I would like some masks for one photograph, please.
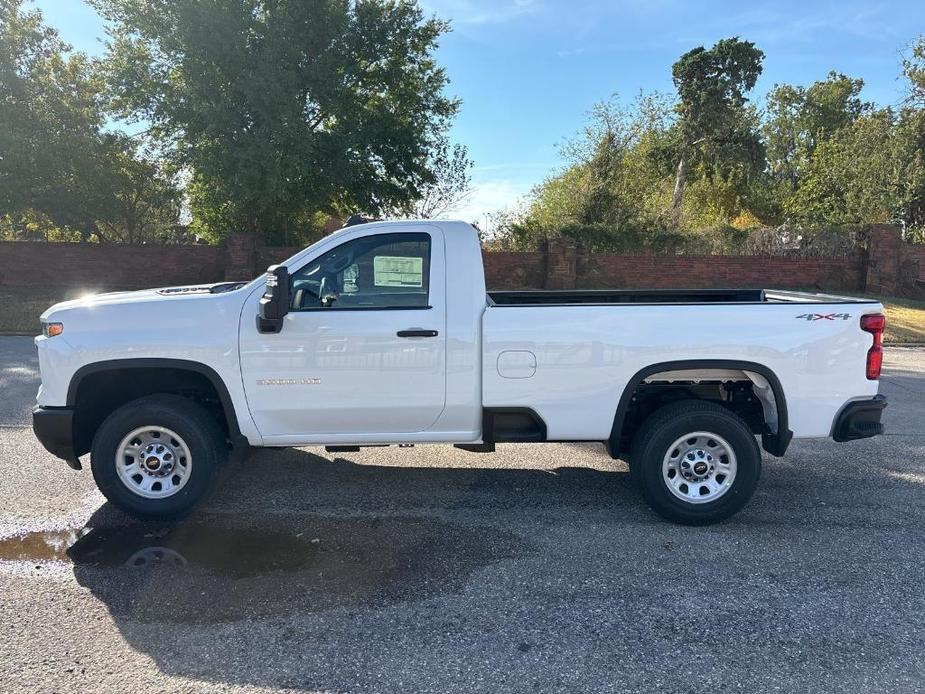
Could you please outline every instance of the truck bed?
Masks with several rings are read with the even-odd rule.
[[[488,303],[492,306],[594,305],[649,304],[751,304],[774,303],[842,304],[877,303],[871,299],[855,298],[816,293],[755,289],[670,289],[616,290],[606,290],[508,291],[488,292]]]
[[[829,437],[836,414],[849,400],[876,396],[878,383],[865,377],[865,363],[873,338],[859,326],[862,315],[881,312],[878,301],[800,293],[753,290],[494,292],[483,316],[483,405],[492,408],[530,408],[546,423],[548,440],[597,440],[611,425],[618,398],[630,376],[654,365],[664,365],[666,372],[676,369],[679,361],[694,363],[757,363],[777,376],[786,395],[794,438]]]

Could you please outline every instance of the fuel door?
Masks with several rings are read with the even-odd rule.
[[[525,350],[510,350],[501,352],[498,357],[497,364],[497,371],[502,378],[517,379],[529,378],[535,375],[537,363],[535,353]]]

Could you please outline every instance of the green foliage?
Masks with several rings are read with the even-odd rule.
[[[710,51],[700,47],[683,55],[672,68],[679,95],[673,104],[663,97],[643,99],[627,110],[614,99],[596,107],[581,135],[563,149],[569,165],[534,189],[523,212],[500,219],[496,243],[505,247],[534,247],[550,236],[566,236],[585,248],[625,250],[632,248],[678,252],[734,252],[813,253],[815,248],[838,253],[858,240],[849,225],[888,222],[902,225],[907,241],[922,242],[925,225],[925,36],[914,43],[903,64],[908,96],[903,107],[879,109],[861,99],[863,81],[835,72],[809,86],[775,85],[767,97],[767,109],[762,115],[745,100],[760,73],[763,54],[752,44],[733,39],[718,42]]]
[[[767,117],[763,129],[764,140],[766,144],[769,172],[774,182],[782,184],[784,191],[796,189],[802,171],[807,167],[817,145],[829,139],[841,129],[849,126],[864,113],[870,111],[872,106],[861,101],[859,96],[863,86],[863,80],[851,78],[832,71],[825,80],[816,82],[808,88],[790,85],[775,85],[767,97]]]
[[[330,216],[353,212],[424,217],[439,216],[466,197],[472,165],[464,145],[449,146],[447,129],[460,104],[443,93],[448,79],[433,57],[447,23],[425,17],[415,0],[89,0],[110,23],[107,58],[98,62],[70,49],[22,0],[0,1],[0,239],[168,243],[199,237],[218,242],[231,231],[250,230],[270,244],[306,244],[322,236]],[[925,40],[912,43],[902,61],[907,97],[899,106],[879,109],[861,99],[863,81],[835,72],[808,86],[774,85],[762,114],[747,99],[761,72],[764,54],[752,43],[734,37],[684,53],[671,68],[677,95],[643,95],[627,107],[615,97],[594,107],[584,130],[561,147],[566,165],[535,188],[522,211],[501,217],[493,243],[506,248],[532,248],[557,235],[571,239],[584,249],[644,249],[670,253],[773,248],[783,252],[835,246],[808,228],[877,222],[901,223],[907,240],[925,240]],[[145,128],[132,138],[114,128],[128,120]]]
[[[763,53],[751,43],[734,38],[720,40],[709,51],[701,46],[685,53],[672,67],[673,80],[678,92],[675,159],[677,164],[672,203],[671,224],[676,228],[681,222],[685,188],[691,176],[711,179],[715,177],[743,186],[762,169],[764,158],[763,145],[757,132],[757,120],[754,111],[747,108],[747,94],[754,86],[762,70]]]
[[[4,239],[85,240],[145,240],[169,236],[176,224],[179,192],[153,165],[137,158],[133,140],[106,130],[98,65],[60,40],[56,31],[44,25],[39,11],[24,12],[22,0],[0,0],[0,124],[0,212]]]
[[[535,247],[549,236],[563,234],[580,240],[590,248],[612,248],[622,245],[624,237],[639,238],[660,227],[658,217],[661,203],[666,195],[657,158],[649,153],[662,147],[671,124],[671,108],[667,98],[660,94],[640,95],[631,109],[623,108],[615,96],[591,109],[589,124],[575,138],[563,144],[562,153],[571,164],[560,173],[549,178],[534,189],[528,211],[521,220],[504,220],[501,225],[505,244],[516,246]]]
[[[906,106],[900,110],[900,122],[906,149],[906,166],[910,176],[905,187],[906,193],[899,216],[901,221],[906,227],[907,239],[920,243],[925,243],[925,35],[916,40],[912,45],[911,56],[903,61],[903,74],[907,81],[907,95]]]
[[[921,151],[916,149],[916,140],[919,134],[915,121],[896,114],[890,109],[883,109],[860,117],[849,126],[840,129],[830,138],[819,143],[800,180],[798,190],[784,203],[789,218],[807,223],[843,224],[860,221],[914,223],[922,221],[909,217],[914,205],[921,197],[925,180]]]
[[[717,175],[695,177],[684,200],[685,229],[673,230],[669,220],[672,201],[673,156],[676,151],[678,130],[671,101],[662,94],[639,96],[632,108],[623,108],[615,97],[594,107],[587,127],[573,140],[566,143],[563,152],[570,164],[561,172],[543,182],[532,192],[527,210],[519,218],[500,220],[499,244],[510,247],[535,247],[550,236],[564,235],[588,248],[618,250],[632,247],[667,250],[704,246],[702,238],[693,239],[686,229],[724,227],[742,214],[747,200],[760,200],[750,183]]]
[[[69,54],[69,47],[61,41],[54,30],[44,26],[39,11],[23,12],[21,0],[0,0],[0,123],[0,212],[18,216],[29,210],[43,211],[56,224],[73,228],[85,236],[93,234],[96,217],[107,212],[107,197],[98,193],[97,185],[84,189],[84,183],[103,171],[101,164],[106,139],[100,132],[102,124],[98,85],[94,79],[92,63],[82,54]]]
[[[112,137],[108,154],[109,160],[108,169],[114,176],[114,185],[111,190],[113,204],[109,216],[97,220],[96,235],[101,242],[140,243],[151,242],[160,243],[190,242],[194,238],[180,225],[182,194],[175,183],[175,177],[165,170],[161,164],[152,158],[139,156],[130,137]]]
[[[191,170],[190,205],[198,224],[217,237],[236,230],[252,231],[272,240],[300,227],[318,211],[339,212],[357,209],[375,213],[412,203],[435,179],[427,158],[440,142],[459,104],[442,93],[447,78],[432,56],[439,37],[449,28],[443,21],[425,18],[417,4],[408,0],[217,0],[207,3],[182,0],[93,0],[93,4],[112,25],[106,66],[111,108],[122,118],[147,122],[150,134],[179,169]]]
[[[82,240],[79,232],[58,226],[46,215],[31,209],[0,215],[0,241],[35,241],[58,242],[78,242]]]
[[[746,93],[753,88],[762,69],[761,65],[764,55],[753,43],[733,38],[719,41],[709,51],[701,46],[685,53],[672,67],[672,77],[678,93],[677,114],[682,147],[691,158],[698,155],[708,161],[716,157],[715,149],[723,149],[741,136],[742,114],[747,102]]]
[[[472,162],[469,158],[467,148],[457,143],[451,148],[445,138],[433,147],[429,156],[428,166],[433,178],[421,186],[418,199],[407,201],[390,211],[390,215],[423,219],[437,218],[447,213],[466,199],[470,191]]]
[[[912,43],[908,56],[903,59],[903,73],[908,83],[907,90],[907,101],[912,105],[919,108],[925,108],[925,36],[921,36]]]

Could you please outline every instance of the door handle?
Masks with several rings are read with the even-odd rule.
[[[421,337],[434,337],[438,336],[438,331],[434,330],[430,330],[415,328],[397,331],[397,336],[402,338]]]

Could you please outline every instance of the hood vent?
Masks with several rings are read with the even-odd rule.
[[[160,295],[177,295],[210,293],[210,289],[211,285],[201,285],[197,286],[177,287],[171,287],[157,290]]]

